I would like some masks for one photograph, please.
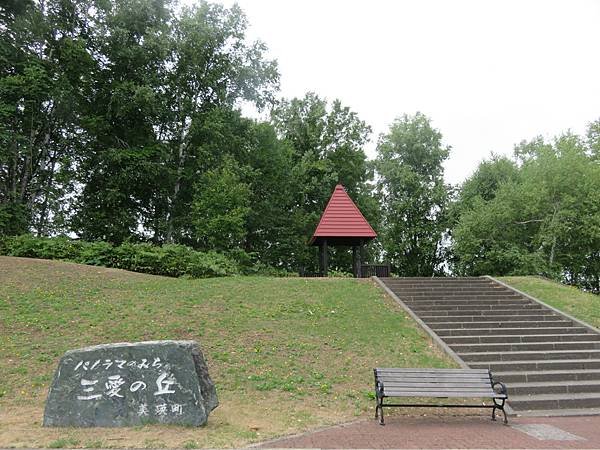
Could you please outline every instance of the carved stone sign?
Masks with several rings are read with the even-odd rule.
[[[198,345],[195,341],[149,341],[147,342],[108,344],[68,351],[61,359],[48,395],[43,422],[44,426],[114,427],[119,426],[131,426],[152,423],[175,424],[199,426],[206,423],[210,412],[218,405],[216,390],[209,376],[207,367]]]

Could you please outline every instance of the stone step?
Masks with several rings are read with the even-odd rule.
[[[534,410],[561,409],[584,408],[596,408],[600,407],[600,393],[570,393],[568,394],[542,394],[531,396],[513,396],[509,397],[509,403],[511,407],[517,411],[522,410]]]
[[[469,315],[470,312],[484,314],[494,312],[502,312],[506,311],[525,312],[529,313],[534,312],[542,314],[549,313],[553,313],[552,310],[547,309],[543,309],[541,305],[537,304],[518,303],[513,305],[508,305],[498,304],[474,306],[470,304],[466,305],[428,305],[424,306],[418,305],[411,306],[412,311],[422,314],[427,314],[430,312],[449,314],[454,312],[458,315]]]
[[[493,373],[494,380],[500,381],[509,386],[515,383],[537,383],[541,382],[580,381],[600,381],[600,369],[591,369],[587,370],[562,370],[524,371],[499,371]]]
[[[420,282],[418,283],[437,282],[454,282],[458,283],[469,282],[486,282],[490,283],[494,281],[487,278],[479,277],[382,277],[381,279],[386,283],[397,283],[406,282],[413,283]]]
[[[451,287],[451,288],[443,286],[429,287],[424,287],[420,286],[416,287],[391,287],[394,291],[408,295],[413,294],[434,294],[459,295],[462,293],[467,293],[471,294],[476,293],[490,294],[495,293],[500,293],[514,295],[514,291],[513,291],[503,287],[500,288],[486,285],[484,286],[471,286]]]
[[[415,294],[411,293],[407,294],[401,292],[393,291],[399,298],[413,301],[438,300],[490,300],[497,299],[514,300],[518,299],[525,300],[525,298],[518,294],[512,294],[490,292],[484,293],[456,293],[454,294],[447,292],[443,294],[431,294],[427,293]]]
[[[463,280],[482,280],[491,281],[488,277],[474,276],[469,276],[461,277],[447,276],[449,277],[443,276],[416,276],[414,277],[382,277],[383,280],[390,280],[394,281],[411,280],[426,281],[435,280],[433,281],[442,280],[458,281]]]
[[[600,341],[594,341],[558,342],[540,342],[518,343],[488,343],[466,344],[450,344],[451,348],[456,352],[460,354],[467,353],[494,352],[536,351],[554,351],[587,350],[600,349]]]
[[[483,300],[479,299],[473,300],[438,300],[416,301],[408,300],[404,299],[403,302],[404,303],[411,308],[428,307],[430,306],[435,307],[443,307],[466,306],[476,308],[503,306],[511,306],[530,305],[530,301],[525,301],[521,299],[513,300]]]
[[[442,322],[428,323],[429,327],[434,330],[443,329],[457,329],[480,328],[524,328],[559,327],[569,327],[574,324],[569,320],[529,320],[521,321],[513,320],[511,321],[489,321],[467,322]]]
[[[539,311],[528,309],[514,309],[484,310],[449,310],[451,311],[437,310],[417,311],[413,309],[414,312],[418,312],[421,318],[429,317],[430,318],[459,317],[467,318],[470,317],[492,317],[515,316],[533,316],[537,317],[548,316],[557,316],[557,314],[550,310],[543,310]]]
[[[505,327],[498,327],[492,328],[488,327],[484,328],[439,328],[435,329],[435,333],[445,339],[446,336],[479,336],[502,335],[536,335],[559,334],[579,334],[586,333],[589,329],[582,327],[573,326],[569,327],[559,326],[557,327],[541,327],[521,328],[517,327],[513,328]]]
[[[470,368],[487,369],[494,373],[499,372],[526,371],[559,370],[593,370],[600,369],[600,359],[566,359],[564,360],[522,360],[516,361],[472,362],[468,363]]]
[[[476,308],[495,305],[522,305],[531,304],[531,301],[521,298],[506,298],[484,297],[474,297],[470,298],[465,296],[447,297],[418,298],[414,297],[398,296],[399,299],[405,304],[409,306],[419,307],[426,306],[453,306],[476,305]]]
[[[403,303],[412,308],[417,308],[433,306],[442,307],[468,306],[474,309],[478,309],[488,307],[500,306],[519,307],[532,304],[529,300],[525,300],[521,298],[513,298],[505,299],[476,297],[478,298],[467,298],[455,297],[457,298],[418,299],[403,297],[399,297]]]
[[[420,318],[427,323],[444,322],[496,322],[500,321],[504,322],[519,321],[549,321],[564,320],[554,312],[549,314],[533,314],[525,315],[521,314],[489,315],[477,315],[473,316],[451,315],[450,316],[444,315],[437,316],[431,315],[421,315]]]
[[[444,341],[449,345],[486,344],[497,344],[532,343],[548,343],[563,342],[600,341],[600,334],[585,333],[579,334],[552,334],[530,335],[504,335],[482,336],[452,336],[444,337]]]
[[[502,362],[525,361],[550,360],[579,360],[588,359],[592,360],[597,359],[600,361],[600,350],[572,350],[568,351],[560,350],[534,351],[489,352],[457,353],[468,364],[471,362],[483,363],[488,362]]]
[[[497,288],[490,284],[474,284],[470,283],[468,284],[462,284],[448,285],[436,284],[423,286],[419,285],[403,284],[388,285],[389,288],[395,291],[406,291],[421,292],[429,290],[429,291],[442,292],[442,291],[449,292],[453,292],[457,290],[495,290]]]
[[[528,383],[510,383],[507,387],[509,398],[516,396],[522,396],[542,394],[556,394],[579,393],[600,393],[600,378],[599,380],[577,381],[555,381]]]
[[[444,289],[450,291],[457,289],[467,289],[471,288],[488,289],[494,289],[496,288],[494,284],[485,282],[474,282],[460,283],[454,282],[456,283],[429,283],[425,284],[411,283],[391,283],[385,284],[391,289],[418,289],[422,290],[427,289]]]
[[[417,296],[422,295],[446,295],[450,296],[463,295],[467,295],[471,296],[476,295],[505,295],[522,297],[522,295],[509,289],[499,289],[488,286],[473,287],[451,288],[443,287],[439,288],[408,288],[396,286],[389,289],[404,295],[413,295]]]
[[[477,283],[496,284],[490,279],[479,277],[436,277],[432,278],[414,277],[395,278],[389,277],[387,278],[381,278],[387,284],[416,284],[420,285],[437,284],[446,284],[455,285]]]

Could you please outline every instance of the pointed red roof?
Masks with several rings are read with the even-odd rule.
[[[376,237],[377,235],[355,204],[348,195],[344,187],[338,183],[325,209],[318,225],[309,243],[313,244],[316,239],[322,237],[350,237],[371,239]]]

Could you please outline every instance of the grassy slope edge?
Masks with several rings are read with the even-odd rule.
[[[215,447],[238,446],[276,436],[361,417],[371,417],[374,402],[370,399],[373,366],[447,367],[453,365],[394,302],[370,282],[350,279],[318,279],[246,277],[195,280],[167,278],[96,267],[42,260],[0,257],[0,374],[0,447]],[[154,426],[120,429],[117,433],[103,429],[45,429],[40,426],[46,393],[58,360],[66,350],[100,343],[154,339],[196,339],[202,347],[218,391],[221,404],[212,414],[205,428]]]
[[[583,292],[576,287],[568,286],[546,279],[538,277],[514,277],[499,277],[498,279],[521,291],[526,293],[558,309],[595,327],[600,328],[600,296]]]

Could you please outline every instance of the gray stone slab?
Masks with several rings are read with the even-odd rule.
[[[527,434],[539,440],[571,441],[585,440],[586,439],[551,425],[545,424],[512,424],[511,427]]]
[[[68,351],[61,359],[48,395],[43,422],[44,426],[109,427],[142,425],[152,423],[174,424],[198,426],[206,424],[209,414],[218,404],[216,389],[210,377],[201,351],[196,341],[146,341],[148,342],[105,344]]]

